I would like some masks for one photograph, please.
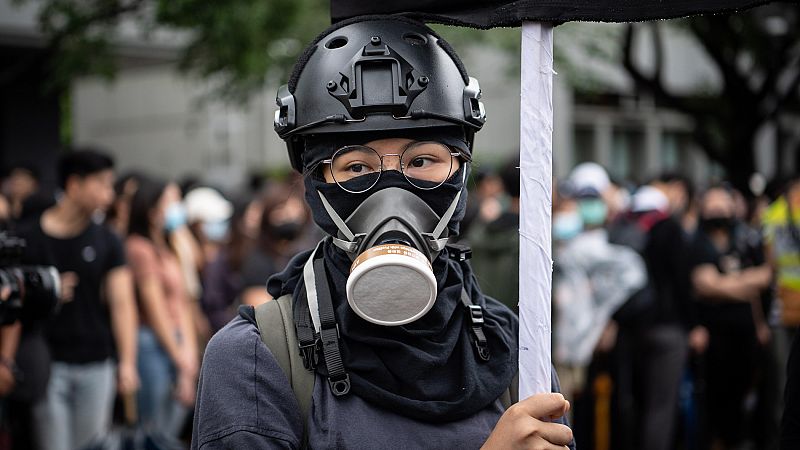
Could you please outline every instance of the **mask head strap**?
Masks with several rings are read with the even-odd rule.
[[[355,253],[357,250],[360,243],[364,236],[364,234],[355,235],[347,226],[345,222],[336,212],[322,193],[318,190],[318,194],[326,211],[336,226],[348,240],[343,240],[332,236],[332,242],[338,247],[348,253]]]
[[[441,237],[455,212],[463,189],[458,192],[450,205],[443,215],[433,232],[429,234],[427,233],[423,234],[428,240],[428,244],[433,251],[439,252],[443,250],[450,239],[446,237],[444,238]],[[463,169],[462,176],[462,185],[464,185],[467,171]]]

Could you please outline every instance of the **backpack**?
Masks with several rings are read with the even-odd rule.
[[[304,419],[304,448],[308,434],[308,423],[315,379],[315,373],[305,368],[298,347],[298,342],[293,319],[292,300],[291,293],[255,307],[255,318],[262,341],[270,350],[289,381],[300,408],[301,415]],[[500,396],[499,400],[506,409],[518,401],[518,373],[513,379],[508,389]]]

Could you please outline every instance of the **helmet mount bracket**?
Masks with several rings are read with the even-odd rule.
[[[425,89],[430,81],[428,77],[421,74],[405,59],[388,45],[384,44],[378,36],[373,36],[368,44],[358,51],[348,63],[339,72],[337,78],[326,83],[329,94],[341,102],[353,119],[360,119],[371,113],[390,113],[394,115],[406,115],[414,99]]]

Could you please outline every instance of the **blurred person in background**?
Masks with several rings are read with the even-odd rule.
[[[619,387],[616,394],[619,408],[617,422],[618,449],[644,448],[656,450],[673,448],[676,436],[676,424],[679,389],[687,356],[687,336],[697,324],[689,287],[688,262],[686,258],[687,237],[677,217],[685,208],[688,197],[684,182],[663,177],[650,184],[640,187],[632,197],[630,211],[620,215],[611,228],[611,241],[634,249],[643,259],[647,269],[648,284],[632,296],[613,316],[619,327],[615,377]]]
[[[191,303],[193,320],[197,333],[199,346],[201,351],[212,333],[208,319],[202,310],[201,299],[203,291],[202,280],[202,273],[207,263],[201,244],[190,227],[188,213],[182,189],[180,190],[176,206],[172,208],[171,213],[166,223],[167,240],[178,260]]]
[[[580,234],[583,230],[583,225],[570,184],[566,181],[559,183],[553,182],[553,197],[552,236],[554,260],[553,283],[553,331],[556,343],[563,341],[559,327],[560,321],[560,309],[559,304],[568,304],[572,302],[571,298],[580,294],[576,292],[581,285],[583,278],[579,276],[572,279],[568,278],[572,273],[574,278],[580,272],[569,272],[569,264],[562,265],[560,255],[567,243]],[[554,355],[554,363],[561,382],[562,392],[566,398],[574,404],[574,399],[582,394],[585,383],[585,371],[580,367],[571,366],[565,359],[563,354]],[[569,411],[572,418],[573,411]]]
[[[177,258],[167,241],[167,234],[174,221],[180,221],[180,192],[177,185],[142,177],[130,205],[129,235],[126,241],[126,250],[136,283],[141,322],[138,333],[139,351],[138,370],[143,384],[138,396],[138,408],[140,423],[150,430],[161,432],[168,437],[177,437],[194,402],[199,360],[196,332],[192,318],[192,310],[190,300]]]
[[[242,280],[244,288],[241,295],[241,303],[255,306],[273,298],[266,292],[266,281],[270,276],[283,270],[291,257],[301,250],[305,250],[299,240],[307,232],[310,216],[306,204],[298,194],[294,193],[287,184],[277,183],[268,187],[262,200],[262,211],[258,235],[255,246],[245,259],[242,268]]]
[[[0,189],[9,203],[12,218],[19,218],[22,214],[24,202],[39,189],[40,176],[38,170],[32,164],[15,164],[8,168]]]
[[[184,197],[183,203],[186,209],[188,224],[202,251],[202,260],[201,269],[209,262],[214,260],[221,247],[227,241],[230,224],[230,219],[233,213],[233,205],[218,190],[204,186],[191,189]]]
[[[18,233],[27,241],[24,263],[54,265],[61,273],[62,305],[57,314],[47,323],[34,324],[22,334],[41,332],[46,336],[50,355],[40,345],[35,356],[38,360],[26,374],[46,370],[47,359],[52,358],[46,393],[33,404],[34,431],[37,448],[50,450],[81,448],[110,430],[115,389],[124,395],[132,394],[140,386],[136,366],[136,329],[137,317],[130,274],[121,242],[113,232],[92,220],[96,212],[105,210],[113,199],[113,162],[108,156],[92,151],[74,151],[64,155],[59,162],[58,173],[63,194],[57,204],[44,212],[39,219]]]
[[[783,408],[781,398],[785,382],[786,354],[790,341],[776,345],[774,338],[777,324],[776,316],[770,314],[775,302],[773,284],[767,289],[762,290],[754,316],[757,322],[757,332],[758,342],[755,379],[755,386],[750,394],[755,400],[754,405],[748,407],[753,425],[750,434],[757,449],[771,450],[777,449],[781,413]],[[734,195],[736,224],[733,230],[737,248],[748,249],[756,264],[768,263],[762,221],[764,212],[768,204],[761,195],[764,185],[759,187],[758,174],[754,174],[749,183],[747,195],[735,189],[729,189]]]
[[[233,202],[233,213],[230,219],[230,228],[226,245],[222,246],[215,259],[209,262],[204,269],[202,276],[203,292],[201,298],[201,305],[210,325],[212,334],[218,331],[236,315],[236,310],[243,290],[242,267],[249,253],[256,251],[254,244],[258,237],[258,222],[260,217],[253,218],[253,214],[260,216],[261,205],[259,199],[245,198]]]
[[[105,219],[106,224],[121,237],[127,236],[130,211],[130,205],[132,198],[138,187],[139,180],[143,175],[132,172],[121,176],[115,182],[114,187],[115,197],[110,207],[107,212]]]
[[[502,200],[505,189],[501,176],[493,170],[483,171],[476,179],[476,190],[478,195],[479,207],[478,215],[477,219],[483,223],[487,223],[491,222],[500,216],[504,210]]]
[[[700,204],[700,220],[698,229],[691,241],[689,253],[691,284],[697,303],[699,322],[708,332],[708,346],[704,354],[707,392],[706,406],[709,438],[712,449],[730,449],[742,444],[745,438],[744,430],[749,429],[745,411],[745,398],[754,385],[759,342],[768,339],[769,330],[763,318],[761,296],[770,284],[772,276],[769,266],[764,263],[761,249],[749,247],[746,241],[736,238],[735,201],[728,188],[714,185],[703,194]]]
[[[775,271],[777,302],[773,313],[775,321],[780,324],[783,329],[777,339],[783,341],[784,355],[788,354],[788,347],[800,323],[800,176],[796,176],[787,183],[784,194],[777,198],[765,211],[762,219],[766,250],[769,262]]]
[[[774,299],[767,313],[772,335],[770,348],[775,376],[764,381],[765,389],[777,387],[782,389],[785,385],[787,398],[797,393],[796,383],[791,389],[792,381],[786,379],[787,362],[789,358],[791,344],[795,339],[797,328],[800,323],[800,227],[800,176],[796,175],[786,183],[785,187],[778,197],[764,209],[761,218],[764,246],[768,261],[774,273]],[[773,418],[782,411],[780,397],[769,410],[762,413],[766,416]],[[764,430],[764,436],[775,429],[771,427]],[[786,406],[788,412],[789,408],[788,402]]]
[[[611,223],[621,215],[629,210],[631,201],[631,192],[636,186],[630,183],[615,179],[610,179],[610,183],[603,196],[603,198],[607,205],[608,209],[606,221],[607,224]]]
[[[569,178],[573,185],[573,189],[577,192],[587,189],[592,189],[596,191],[605,206],[605,211],[604,216],[606,221],[611,222],[616,216],[620,212],[626,209],[626,203],[628,196],[624,188],[612,182],[606,170],[600,165],[594,162],[583,162],[574,167],[570,173]]]
[[[0,230],[6,230],[10,228],[12,224],[13,217],[11,215],[11,207],[9,202],[7,198],[0,192]]]
[[[564,204],[554,220],[554,235],[565,239],[557,245],[555,254],[554,301],[555,312],[554,357],[559,373],[569,374],[575,397],[573,412],[575,418],[574,429],[577,442],[591,442],[597,447],[612,444],[608,441],[611,425],[609,415],[595,416],[596,409],[610,408],[611,396],[609,356],[616,343],[617,325],[611,318],[619,307],[646,284],[647,278],[644,261],[636,252],[626,247],[609,243],[608,234],[604,227],[607,217],[608,209],[602,196],[595,186],[602,186],[607,177],[603,168],[594,164],[589,171],[581,165],[569,177],[579,223]],[[564,219],[570,227],[570,234],[562,235],[563,231],[555,229],[564,225]],[[582,231],[570,239],[568,235],[575,232],[575,223],[582,224]]]
[[[473,226],[485,224],[494,220],[501,214],[504,208],[502,201],[504,193],[504,189],[500,178],[491,167],[476,167],[472,177],[473,183],[470,187],[464,221],[462,223],[460,236],[468,236]]]
[[[695,189],[693,183],[686,177],[677,173],[665,172],[655,179],[651,181],[648,185],[659,190],[667,199],[669,206],[669,215],[680,223],[689,208],[693,198]]]
[[[503,193],[509,198],[508,204],[495,219],[487,223],[479,222],[472,227],[467,237],[473,252],[470,262],[474,272],[484,289],[485,294],[499,300],[518,315],[519,289],[519,212],[520,186],[519,157],[515,156],[504,164],[499,174],[504,189]]]

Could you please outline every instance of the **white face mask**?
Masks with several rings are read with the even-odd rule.
[[[567,241],[578,235],[583,229],[583,223],[580,214],[576,209],[572,211],[567,211],[554,214],[552,225],[552,236],[554,240],[561,241]]]

